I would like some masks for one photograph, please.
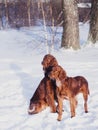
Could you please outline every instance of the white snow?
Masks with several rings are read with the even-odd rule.
[[[44,32],[42,27],[23,28],[20,30],[1,30],[0,33],[0,130],[98,130],[98,44],[93,45],[85,45],[87,38],[89,26],[86,24],[84,25],[80,24],[80,33],[81,49],[77,51],[73,51],[72,49],[65,50],[63,49],[59,49],[62,32],[62,28],[59,28],[56,36],[55,45],[55,50],[51,52],[57,59],[59,63],[66,71],[69,76],[82,75],[86,77],[89,83],[90,95],[88,101],[88,105],[89,113],[85,114],[83,107],[83,98],[81,94],[78,97],[79,103],[76,110],[76,117],[70,119],[70,111],[69,102],[65,100],[63,104],[64,104],[64,109],[62,121],[58,122],[57,119],[57,114],[51,113],[49,107],[40,113],[35,115],[28,115],[28,111],[29,101],[36,89],[40,81],[44,76],[41,64],[43,58],[46,53],[45,49],[46,49],[44,41]],[[50,34],[48,34],[48,38],[50,38]]]
[[[91,8],[91,3],[78,3],[78,7],[81,8]]]

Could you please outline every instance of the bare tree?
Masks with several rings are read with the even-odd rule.
[[[8,26],[8,6],[7,2],[9,1],[5,0],[4,0],[5,4],[5,23],[6,21],[5,25],[6,29]]]
[[[78,9],[76,0],[62,0],[63,14],[63,21],[64,19],[63,25],[63,29],[62,40],[61,47],[63,47],[67,49],[67,48],[71,48],[71,47],[76,50],[80,48],[79,41],[79,32],[78,17]]]
[[[88,37],[88,41],[92,42],[93,44],[97,42],[98,40],[98,0],[92,0],[91,14],[90,23],[90,28]]]
[[[42,0],[40,0],[40,4],[42,12],[43,22],[45,34],[45,41],[46,49],[46,53],[49,53],[48,42],[48,36],[47,32],[46,21],[45,12]]]
[[[27,10],[28,14],[28,25],[31,26],[31,22],[30,9],[30,1],[32,0],[28,0],[27,3],[28,12]]]

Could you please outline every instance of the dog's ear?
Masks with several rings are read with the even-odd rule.
[[[60,68],[59,78],[61,81],[66,79],[67,76],[65,70],[61,69]]]
[[[52,58],[49,64],[51,65],[49,66],[54,66],[58,65],[58,63],[55,57],[52,57]]]

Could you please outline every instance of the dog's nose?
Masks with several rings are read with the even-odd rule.
[[[31,112],[28,111],[28,114],[31,115]]]
[[[32,115],[32,111],[30,110],[28,110],[28,114],[31,115]]]

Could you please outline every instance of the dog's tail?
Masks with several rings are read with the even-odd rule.
[[[90,95],[89,85],[87,81],[86,83],[87,83],[86,87],[87,91],[87,94]]]
[[[88,95],[90,95],[90,91],[88,87]]]

